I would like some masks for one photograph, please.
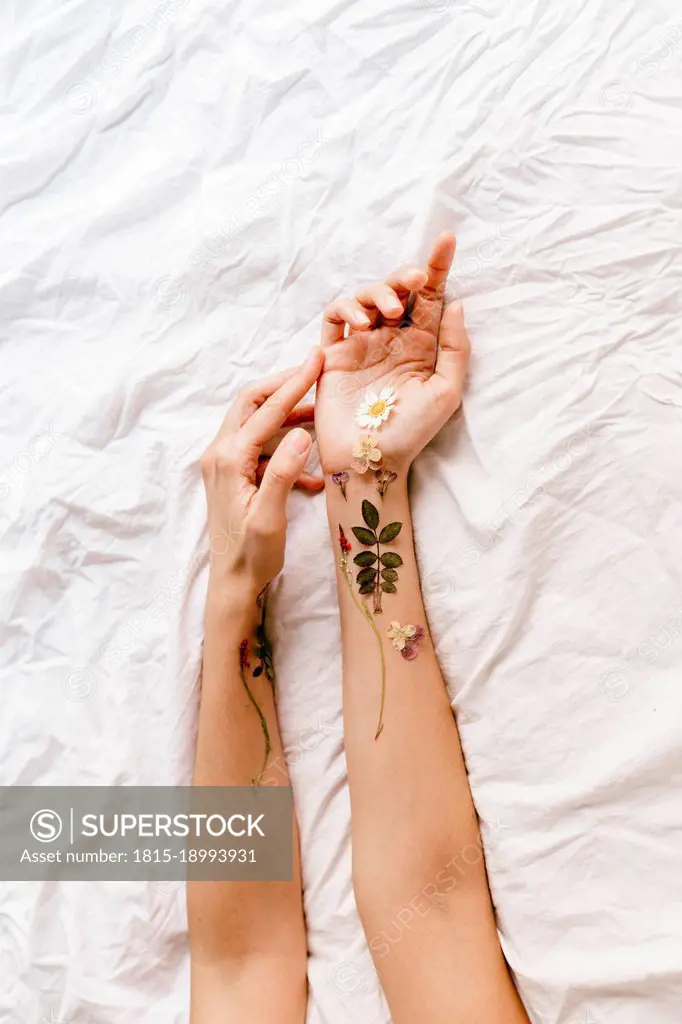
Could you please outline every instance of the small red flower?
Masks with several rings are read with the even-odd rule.
[[[250,668],[250,664],[248,654],[248,640],[245,639],[241,641],[239,648],[240,668],[242,671],[246,669]]]
[[[348,554],[352,550],[349,542],[347,538],[341,525],[339,523],[339,542],[342,554],[344,555]]]

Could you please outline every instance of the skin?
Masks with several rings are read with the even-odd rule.
[[[385,594],[385,613],[368,618],[341,568],[337,569],[343,642],[344,711],[353,832],[353,881],[360,915],[395,1024],[528,1024],[500,949],[482,855],[480,836],[455,723],[427,627],[413,545],[407,479],[413,459],[459,407],[470,350],[460,306],[443,307],[445,284],[454,253],[454,238],[447,234],[437,238],[426,268],[404,267],[325,310],[322,344],[302,367],[271,378],[240,395],[202,461],[210,536],[229,540],[211,547],[195,784],[200,785],[248,785],[262,762],[264,736],[239,679],[239,643],[254,635],[258,620],[257,595],[283,569],[287,496],[295,484],[312,491],[323,484],[303,475],[312,440],[299,425],[311,416],[295,410],[318,377],[315,425],[323,468],[332,544],[339,564],[338,523],[342,523],[356,553],[361,549],[350,528],[362,524],[361,504],[364,497],[376,504],[382,523],[402,521],[402,531],[389,547],[402,555],[397,594]],[[298,860],[292,883],[189,883],[188,904],[192,965],[192,1024],[220,1024],[244,1019],[253,1024],[304,1024],[306,1008],[306,946]],[[389,383],[399,393],[395,410],[375,435],[387,463],[398,475],[383,499],[378,497],[374,475],[349,473],[346,501],[329,474],[347,469],[360,430],[353,417],[365,387],[377,391]],[[263,778],[267,785],[287,784],[271,688],[262,676],[251,685],[267,721],[273,747],[270,762],[281,766]],[[426,627],[416,660],[404,660],[386,635],[393,619]],[[384,727],[375,739],[380,698],[378,642],[386,665]]]

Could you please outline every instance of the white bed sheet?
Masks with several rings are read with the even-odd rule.
[[[505,951],[536,1024],[679,1024],[682,1001],[682,801],[678,792],[682,765],[681,263],[682,20],[673,0],[584,0],[566,3],[439,0],[366,3],[163,0],[155,4],[8,0],[0,55],[2,89],[0,483],[3,714],[0,718],[0,783],[158,784],[190,779],[205,573],[204,504],[195,460],[242,383],[300,358],[317,338],[321,307],[336,293],[425,251],[436,230],[454,228],[460,247],[453,290],[463,296],[475,353],[463,415],[421,456],[413,475],[414,510],[429,616],[459,718]],[[293,497],[286,572],[277,585],[273,616],[281,711],[301,825],[310,945],[311,1023],[383,1024],[388,1018],[358,926],[349,876],[349,807],[343,754],[338,626],[322,501]],[[2,885],[0,900],[0,1019],[8,1024],[179,1023],[188,1019],[184,895],[178,885]]]

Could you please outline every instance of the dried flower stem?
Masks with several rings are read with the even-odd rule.
[[[377,740],[383,728],[383,718],[386,694],[386,669],[382,638],[375,623],[371,613],[364,602],[360,601],[354,592],[352,572],[348,567],[346,554],[343,553],[340,562],[340,568],[349,590],[352,600],[371,628],[376,638],[379,649],[381,665],[381,692],[380,709],[377,728],[374,739]]]

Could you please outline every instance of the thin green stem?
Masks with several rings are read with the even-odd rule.
[[[257,777],[252,780],[253,785],[259,786],[265,772],[272,747],[268,728],[266,720],[260,707],[251,690],[247,681],[245,672],[243,667],[240,667],[240,676],[245,689],[248,696],[259,717],[265,741],[265,755],[263,765]]]
[[[381,598],[382,591],[381,590],[381,572],[380,549],[379,542],[377,538],[377,573],[374,598],[374,610],[375,614],[382,613]]]
[[[386,666],[382,639],[371,613],[364,602],[359,601],[353,589],[352,573],[348,568],[345,558],[342,558],[340,565],[341,570],[349,590],[352,600],[370,626],[376,637],[379,649],[381,664],[381,693],[380,710],[377,728],[375,735],[375,741],[383,729],[383,718],[386,695]]]

